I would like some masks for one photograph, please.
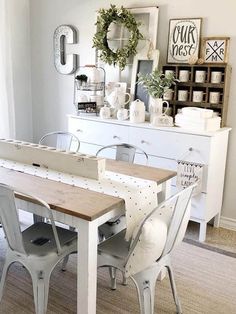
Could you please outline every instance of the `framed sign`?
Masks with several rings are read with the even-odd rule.
[[[202,57],[205,63],[227,63],[228,53],[229,42],[230,38],[228,37],[205,37],[207,38],[203,38],[202,45]]]
[[[169,23],[168,51],[167,54],[167,63],[188,63],[190,57],[194,56],[198,58],[199,54],[200,40],[201,25],[202,19],[200,18],[187,18],[185,19],[171,19]]]

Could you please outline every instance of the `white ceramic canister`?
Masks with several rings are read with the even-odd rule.
[[[100,117],[103,119],[109,119],[111,116],[111,111],[109,107],[107,106],[105,106],[101,108],[100,111]]]
[[[142,100],[137,99],[137,100],[131,102],[130,109],[130,122],[135,123],[143,123],[145,120],[145,107],[144,102],[140,101]]]
[[[121,121],[126,120],[129,118],[129,110],[128,110],[124,108],[120,108],[117,112],[117,119]]]

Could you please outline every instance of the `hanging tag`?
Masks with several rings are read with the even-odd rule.
[[[181,189],[185,188],[194,183],[197,182],[197,186],[194,190],[194,195],[200,194],[202,189],[203,175],[203,169],[204,165],[203,164],[187,161],[182,160],[178,160],[177,163],[178,163],[177,170],[177,179],[176,184],[177,188]]]

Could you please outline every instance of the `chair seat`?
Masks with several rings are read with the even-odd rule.
[[[47,255],[51,253],[57,253],[57,248],[51,224],[41,222],[34,224],[22,232],[22,235],[25,249],[27,254],[34,255],[41,257]],[[76,246],[77,240],[77,232],[76,232],[56,226],[56,227],[62,250],[65,251],[70,248],[74,245],[76,252],[77,244]],[[43,235],[43,237],[39,237],[39,233]]]
[[[104,254],[108,254],[114,257],[122,260],[128,256],[130,243],[125,240],[125,236],[126,230],[122,230],[122,231],[113,236],[106,240],[102,242],[98,245],[98,253],[99,255]]]

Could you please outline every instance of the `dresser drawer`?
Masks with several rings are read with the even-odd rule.
[[[128,142],[128,129],[126,126],[116,125],[109,124],[109,123],[85,120],[74,118],[69,118],[69,131],[75,134],[79,139],[82,142],[90,143],[98,145],[105,146],[117,143]]]
[[[210,147],[210,138],[206,136],[195,135],[189,134],[184,134],[165,131],[159,130],[145,129],[145,133],[142,128],[130,128],[129,136],[129,140],[130,144],[136,145],[144,150],[147,154],[159,157],[173,159],[182,159],[205,164],[208,164],[209,159]],[[194,150],[189,151],[190,147]]]

